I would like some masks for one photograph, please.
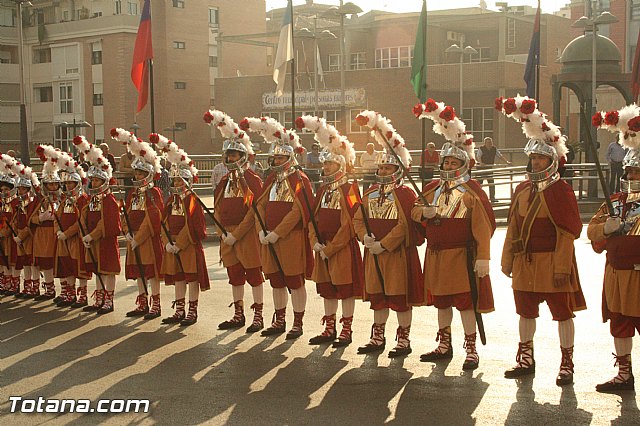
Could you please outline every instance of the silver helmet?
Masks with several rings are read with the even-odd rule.
[[[61,173],[61,178],[63,185],[63,191],[66,196],[71,197],[76,197],[80,195],[82,187],[82,179],[80,175],[75,171],[66,170]],[[67,190],[66,185],[71,182],[76,183],[76,186],[71,190]]]
[[[629,193],[635,193],[640,192],[640,180],[629,180],[627,176],[628,168],[636,168],[640,169],[640,149],[628,149],[622,164],[625,171],[620,181],[620,187],[622,192]]]
[[[12,175],[6,174],[0,174],[0,186],[7,186],[11,189],[6,195],[3,191],[2,195],[2,199],[5,200],[12,197],[16,194],[17,190],[16,183],[16,177]]]
[[[59,197],[61,193],[61,180],[57,170],[46,170],[48,171],[43,170],[41,177],[41,183],[42,183],[41,187],[44,195],[51,197]],[[47,188],[47,184],[58,184],[58,189],[52,191]]]
[[[138,157],[134,159],[131,165],[132,169],[140,171],[147,174],[144,178],[140,180],[134,180],[133,182],[135,187],[143,187],[148,185],[152,185],[154,176],[154,165],[146,161],[142,157]]]
[[[106,170],[98,166],[92,165],[89,169],[87,173],[88,181],[86,189],[87,193],[92,196],[101,194],[105,192],[109,189],[109,183],[110,177]],[[103,180],[103,184],[102,184],[97,188],[91,188],[91,178],[97,178]]]
[[[443,145],[440,156],[441,157],[440,170],[440,178],[444,181],[455,181],[465,176],[469,175],[469,167],[470,161],[469,156],[465,150],[453,143],[448,142]],[[444,161],[446,157],[452,157],[458,159],[463,163],[462,166],[454,170],[449,170],[445,171],[443,167]]]
[[[530,139],[527,143],[524,149],[525,154],[529,157],[532,154],[537,154],[547,156],[552,160],[550,165],[545,170],[538,172],[533,172],[531,168],[531,164],[530,160],[527,169],[528,178],[531,182],[538,183],[554,178],[558,170],[559,158],[555,148],[546,143],[545,141],[537,139]]]
[[[382,185],[393,184],[397,183],[401,181],[403,177],[403,169],[400,164],[398,160],[392,153],[388,152],[384,152],[378,165],[386,164],[395,165],[396,169],[391,175],[385,176],[380,176],[376,170],[375,178],[377,183]]]
[[[277,173],[282,172],[289,169],[292,165],[294,166],[297,164],[294,153],[294,149],[291,145],[275,142],[270,146],[269,153],[270,161],[269,161],[271,170]],[[273,156],[280,155],[289,157],[287,161],[281,165],[277,166],[273,164]]]
[[[18,177],[16,180],[16,187],[23,187],[30,188],[30,190],[33,186],[31,179],[24,177]]]
[[[330,184],[335,182],[342,178],[345,174],[346,170],[346,161],[343,155],[332,152],[329,148],[324,148],[319,155],[319,161],[324,164],[326,162],[333,162],[339,164],[339,170],[335,173],[331,175],[325,175],[323,171],[321,178],[324,184]]]
[[[180,166],[173,164],[170,170],[169,175],[172,180],[170,190],[173,193],[177,194],[181,194],[192,188],[194,177],[191,171],[188,167]],[[178,177],[180,178],[185,182],[185,186],[177,187],[174,185],[173,179]]]
[[[228,139],[223,142],[223,159],[224,163],[228,170],[237,170],[242,169],[247,162],[248,158],[248,152],[246,147],[240,140],[234,139]],[[227,158],[228,151],[234,151],[239,152],[241,156],[240,159],[234,162],[230,162]]]

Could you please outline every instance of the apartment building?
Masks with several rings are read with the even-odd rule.
[[[116,126],[131,129],[144,136],[151,131],[150,104],[136,115],[137,93],[130,79],[130,68],[142,4],[140,0],[32,0],[32,6],[25,5],[22,18],[24,29],[24,73],[29,139],[32,146],[38,143],[51,143],[61,147],[68,147],[74,134],[82,134],[97,142],[109,139],[109,129]],[[221,34],[232,35],[265,30],[265,0],[244,0],[242,9],[233,0],[153,0],[151,9],[154,58],[155,129],[172,137],[191,152],[205,153],[210,151],[210,129],[202,125],[202,112],[215,102],[213,89],[216,78],[232,75],[262,75],[268,72],[265,46],[228,44],[223,49],[218,40]],[[0,2],[0,151],[19,146],[19,48],[16,9],[14,2]],[[122,152],[122,147],[114,147],[115,153]]]

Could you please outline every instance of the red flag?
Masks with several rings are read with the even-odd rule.
[[[143,8],[139,27],[135,43],[131,72],[131,79],[138,92],[138,99],[137,112],[141,111],[147,103],[149,83],[148,73],[149,73],[149,60],[153,58],[150,7],[150,0],[144,0]]]
[[[640,31],[638,35],[638,40],[636,46],[632,71],[632,75],[631,79],[632,83],[632,89],[633,101],[636,102],[640,93]]]

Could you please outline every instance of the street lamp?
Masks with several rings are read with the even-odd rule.
[[[71,123],[65,121],[60,123],[60,126],[69,129],[67,128],[72,128],[73,130],[73,138],[74,140],[77,135],[77,128],[83,128],[92,127],[91,124],[84,120],[79,122],[76,121],[75,117],[74,115],[73,122]],[[68,136],[67,134],[66,143],[66,149],[65,149],[68,153],[70,146],[69,148]]]
[[[22,156],[21,157],[23,164],[28,166],[30,163],[30,157],[27,126],[26,103],[26,99],[24,79],[24,60],[23,49],[24,41],[22,19],[22,9],[23,5],[33,6],[29,0],[13,0],[16,4],[17,8],[18,30],[18,45],[20,92],[20,148]]]
[[[172,127],[166,127],[162,130],[166,132],[169,131],[173,132],[172,133],[172,140],[177,143],[176,140],[176,132],[179,132],[185,130],[181,127],[178,127],[174,126]]]
[[[133,122],[135,123],[131,125],[129,129],[133,135],[137,135],[137,133],[141,127],[141,126],[136,123],[138,122]]]
[[[597,99],[596,95],[597,87],[597,50],[598,26],[618,22],[618,18],[606,11],[594,18],[592,9],[591,0],[586,2],[588,16],[583,16],[573,23],[571,27],[584,29],[584,36],[586,37],[589,30],[592,36],[592,47],[591,70],[592,75],[591,94],[591,108],[590,115],[592,116],[596,113],[597,107]],[[597,129],[585,122],[584,128],[591,132],[591,139],[594,145],[593,150],[586,150],[586,161],[589,162],[595,161],[594,154],[597,155],[598,146],[597,137]],[[590,196],[597,196],[597,184],[594,180],[589,186],[588,192]]]
[[[318,61],[319,57],[318,52],[318,39],[337,39],[336,35],[330,31],[325,29],[319,33],[317,31],[317,15],[313,17],[314,22],[313,31],[312,31],[307,28],[300,29],[297,33],[297,37],[313,39],[314,71],[314,115],[318,115],[319,110],[318,103]]]
[[[344,122],[344,134],[347,134],[348,124],[348,120],[346,116],[345,101],[345,70],[346,62],[345,58],[346,50],[345,45],[344,16],[349,15],[358,14],[364,12],[361,8],[351,2],[344,3],[343,0],[340,0],[340,7],[331,7],[324,12],[323,17],[339,17],[340,21],[340,78],[341,100],[341,115]]]
[[[453,44],[445,50],[445,53],[452,54],[458,54],[460,59],[459,66],[459,107],[460,109],[458,114],[459,118],[463,116],[463,63],[464,55],[468,55],[477,54],[477,50],[470,46],[463,47]]]

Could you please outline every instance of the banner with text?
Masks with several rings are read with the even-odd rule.
[[[262,105],[264,110],[277,109],[282,109],[291,106],[291,92],[285,92],[282,97],[277,97],[275,92],[268,92],[262,94]],[[342,104],[341,101],[341,90],[320,90],[318,93],[318,107],[323,108],[331,107],[340,108]],[[349,89],[345,90],[345,106],[350,107],[361,107],[366,106],[366,93],[363,87],[358,89]],[[315,106],[315,91],[296,91],[296,109],[303,110],[313,110]]]

